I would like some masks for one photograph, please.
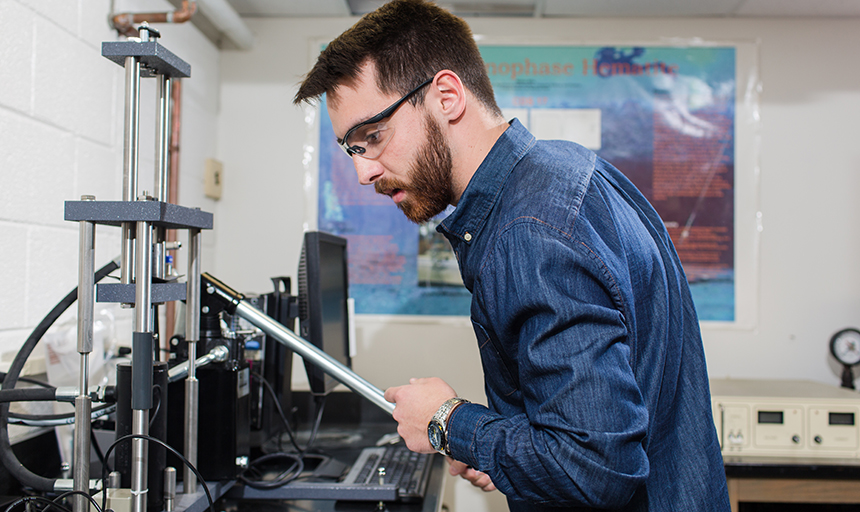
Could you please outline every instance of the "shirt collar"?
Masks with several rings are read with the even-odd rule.
[[[448,237],[453,236],[469,244],[479,234],[492,210],[509,175],[515,166],[535,143],[535,137],[514,117],[507,129],[499,138],[472,177],[460,199],[455,210],[437,226],[437,231],[446,232]]]

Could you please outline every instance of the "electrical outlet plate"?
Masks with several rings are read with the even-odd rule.
[[[205,161],[204,186],[204,192],[207,197],[217,200],[221,198],[223,187],[223,164],[218,160],[207,158]]]

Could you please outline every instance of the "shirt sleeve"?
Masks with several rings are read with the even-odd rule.
[[[489,475],[496,486],[511,499],[563,506],[615,508],[625,505],[648,476],[649,466],[644,447],[649,416],[631,366],[632,344],[617,283],[596,250],[534,219],[526,219],[508,228],[489,253],[476,280],[472,319],[486,331],[486,339],[477,342],[494,344],[500,359],[484,366],[490,408],[470,403],[457,408],[449,421],[449,445],[454,457]],[[498,379],[508,380],[499,393]]]

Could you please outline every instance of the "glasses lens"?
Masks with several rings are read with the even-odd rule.
[[[371,159],[378,157],[393,134],[393,128],[387,125],[387,123],[381,122],[361,126],[351,132],[345,144],[351,148],[357,146],[366,150],[359,155],[364,158]]]

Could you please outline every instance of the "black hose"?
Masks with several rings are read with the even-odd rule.
[[[52,385],[43,381],[27,377],[19,377],[17,382],[24,382],[32,384],[38,386],[46,388],[56,388]],[[0,382],[5,379],[6,373],[0,372]]]
[[[8,429],[9,403],[0,403],[0,460],[10,474],[24,486],[40,491],[50,491],[54,490],[55,479],[46,478],[31,472],[22,465],[13,452],[9,438]],[[14,389],[21,371],[27,359],[39,341],[51,326],[77,299],[78,291],[77,286],[50,311],[48,315],[39,323],[20,349],[7,372],[2,384],[2,390],[10,390]],[[93,281],[97,282],[119,267],[115,261],[111,261],[96,272]]]
[[[0,390],[0,403],[5,403],[23,401],[52,401],[56,399],[56,390],[47,388],[21,388],[17,389],[4,389]]]

